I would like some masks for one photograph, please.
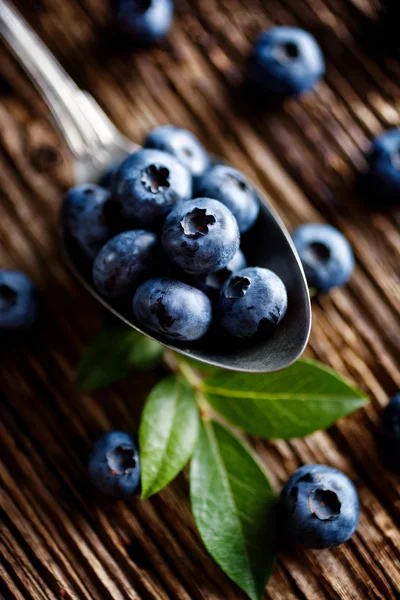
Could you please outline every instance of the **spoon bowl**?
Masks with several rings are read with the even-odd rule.
[[[227,336],[223,331],[217,328],[203,338],[195,342],[178,343],[157,338],[136,323],[131,310],[125,307],[118,307],[99,295],[93,285],[90,268],[84,263],[70,241],[63,236],[64,253],[71,270],[88,291],[107,309],[126,324],[176,352],[209,365],[231,370],[253,373],[263,373],[275,371],[288,367],[302,354],[308,341],[311,325],[311,308],[308,287],[300,261],[289,234],[278,215],[256,189],[261,208],[259,217],[253,229],[242,237],[242,247],[250,265],[257,265],[274,271],[282,280],[286,286],[288,297],[288,308],[285,316],[272,335],[263,340],[249,341],[244,342]]]

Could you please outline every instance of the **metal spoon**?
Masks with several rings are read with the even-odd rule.
[[[123,136],[111,122],[92,96],[78,88],[51,53],[18,12],[7,0],[0,0],[0,33],[8,46],[46,100],[56,123],[62,132],[72,153],[74,172],[76,183],[95,182],[112,165],[140,147]],[[287,367],[301,355],[307,343],[311,325],[311,309],[308,289],[301,263],[284,224],[263,195],[256,189],[261,206],[261,213],[255,228],[250,235],[252,242],[248,252],[249,264],[254,264],[271,269],[279,275],[285,284],[288,292],[288,308],[286,316],[270,338],[244,345],[232,339],[227,340],[221,335],[210,336],[195,343],[181,344],[157,340],[167,347],[188,357],[223,368],[246,372],[262,373],[274,371]],[[63,241],[68,264],[74,274],[91,294],[112,313],[128,325],[144,334],[150,335],[132,322],[130,314],[121,314],[95,291],[90,278],[68,245]]]

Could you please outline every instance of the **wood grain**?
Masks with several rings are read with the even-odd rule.
[[[323,462],[345,470],[354,480],[360,492],[362,514],[359,528],[350,543],[328,552],[283,551],[264,597],[274,600],[400,599],[400,481],[383,466],[376,441],[380,409],[400,386],[400,208],[370,211],[355,192],[355,181],[365,165],[365,155],[371,136],[400,123],[400,63],[383,24],[380,0],[176,0],[176,15],[170,38],[162,47],[136,51],[108,30],[109,7],[100,0],[19,0],[19,8],[76,81],[91,92],[125,134],[140,143],[148,129],[166,121],[189,128],[200,137],[209,150],[230,160],[263,188],[290,228],[308,220],[329,221],[343,230],[356,250],[357,267],[350,284],[315,303],[313,331],[307,352],[351,377],[372,396],[370,405],[328,430],[298,441],[253,442],[278,491],[291,472],[304,462]],[[161,373],[139,374],[94,396],[80,396],[74,386],[74,370],[82,348],[108,318],[102,310],[75,282],[61,259],[57,235],[58,210],[63,191],[72,182],[68,150],[50,121],[48,109],[3,46],[0,50],[0,266],[23,269],[35,279],[44,298],[40,331],[27,342],[2,349],[0,369],[1,385],[0,452],[0,595],[6,599],[236,599],[244,597],[211,560],[199,539],[189,510],[187,476],[183,474],[170,487],[152,500],[112,504],[97,496],[87,481],[86,458],[90,445],[102,431],[112,428],[136,428],[144,396]],[[327,62],[327,76],[315,94],[262,110],[241,88],[246,58],[254,35],[274,23],[296,25],[309,29],[321,43]]]

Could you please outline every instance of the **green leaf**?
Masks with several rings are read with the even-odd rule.
[[[161,358],[163,350],[161,345],[127,326],[117,326],[102,331],[91,341],[84,351],[77,367],[76,379],[79,389],[84,392],[96,390],[122,379],[128,375],[130,370],[134,368],[144,368],[152,365]]]
[[[327,428],[339,418],[350,413],[363,405],[367,399],[363,392],[342,378],[334,371],[315,361],[307,360],[299,360],[290,367],[282,371],[262,375],[256,374],[232,373],[219,371],[204,380],[202,389],[213,408],[234,425],[250,434],[266,438],[277,438],[286,439],[305,436],[319,429]]]
[[[146,402],[142,415],[139,433],[139,442],[141,465],[142,491],[142,497],[146,498],[158,492],[176,477],[191,457],[198,437],[199,425],[199,414],[193,390],[182,378],[172,376],[163,380],[154,387]]]
[[[222,426],[214,422],[205,422],[201,427],[198,443],[191,463],[190,480],[190,488],[192,509],[199,532],[207,550],[228,576],[253,600],[258,600],[262,595],[274,565],[276,554],[277,539],[276,528],[276,502],[273,490],[258,460],[247,446]]]
[[[127,361],[129,366],[136,369],[143,368],[148,368],[154,366],[161,358],[164,351],[163,346],[150,338],[139,333],[140,332],[134,332],[139,336],[135,342],[135,343],[129,345],[127,356]]]

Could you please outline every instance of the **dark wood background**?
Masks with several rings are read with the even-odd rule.
[[[323,462],[344,470],[357,483],[362,505],[360,526],[350,542],[332,551],[282,552],[265,597],[274,600],[400,599],[400,482],[382,463],[376,442],[379,414],[388,397],[400,387],[400,209],[369,211],[354,191],[355,178],[364,167],[369,140],[383,130],[400,124],[400,65],[380,15],[380,0],[177,0],[174,27],[164,47],[135,52],[106,31],[108,7],[100,0],[19,0],[20,10],[77,82],[91,92],[125,134],[140,143],[146,132],[157,124],[169,122],[189,128],[197,134],[209,150],[228,159],[264,189],[290,229],[304,221],[327,220],[344,231],[354,247],[358,264],[350,284],[315,303],[313,329],[307,355],[320,359],[356,381],[371,397],[371,404],[327,431],[293,442],[254,442],[277,490],[302,462]],[[158,374],[133,374],[128,380],[92,396],[79,395],[74,385],[74,370],[82,348],[107,320],[104,312],[70,275],[61,259],[57,235],[57,217],[63,190],[72,183],[68,150],[52,124],[46,106],[4,47],[0,47],[0,265],[25,270],[37,282],[44,299],[41,327],[34,339],[16,346],[1,345],[0,491],[0,594],[5,598],[44,600],[60,599],[244,599],[208,556],[197,535],[189,507],[187,476],[182,474],[167,490],[151,500],[112,504],[98,497],[87,481],[86,455],[92,442],[108,428],[136,428],[143,399]],[[290,100],[280,109],[260,110],[240,91],[243,71],[252,38],[262,29],[275,23],[303,26],[316,36],[326,56],[327,76],[316,92],[300,100]]]

